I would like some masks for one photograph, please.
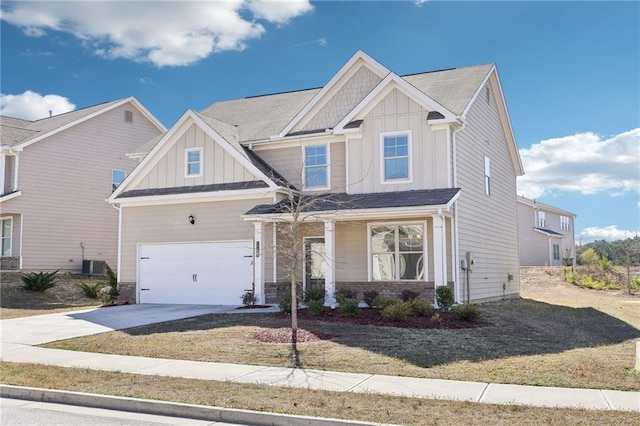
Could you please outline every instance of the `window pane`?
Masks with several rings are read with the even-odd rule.
[[[399,252],[423,252],[423,242],[422,227],[418,225],[413,226],[399,226]]]
[[[395,227],[380,226],[372,228],[371,241],[371,251],[374,253],[382,253],[395,252]]]
[[[325,165],[320,167],[306,167],[306,187],[322,187],[327,186],[327,169]]]
[[[404,179],[408,178],[408,158],[404,158],[390,159],[385,160],[385,180],[394,179]]]
[[[199,162],[200,160],[200,151],[189,151],[188,154],[188,162],[190,163],[195,162]]]
[[[372,276],[373,280],[395,280],[394,273],[395,275],[394,254],[374,254],[372,257],[372,263],[373,267]]]
[[[400,279],[411,280],[423,279],[423,272],[424,268],[423,255],[420,253],[405,253],[399,255],[399,269]]]
[[[305,166],[325,165],[327,164],[326,153],[326,146],[310,146],[305,148]]]
[[[2,222],[1,239],[2,243],[1,248],[1,256],[11,256],[10,248],[11,250],[11,227],[12,223],[11,220],[3,220]]]

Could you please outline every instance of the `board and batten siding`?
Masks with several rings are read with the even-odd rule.
[[[183,133],[176,142],[133,189],[165,188],[200,185],[240,182],[259,180],[256,176],[251,173],[225,149],[199,127],[192,123]],[[202,176],[198,177],[185,177],[186,152],[187,148],[198,148],[202,148],[201,168]]]
[[[83,259],[107,261],[114,269],[117,261],[118,211],[105,201],[112,192],[112,169],[122,169],[128,173],[137,165],[137,161],[127,158],[126,153],[134,151],[142,144],[160,134],[160,130],[156,127],[131,104],[124,104],[27,147],[20,153],[18,186],[23,195],[2,203],[2,210],[22,215],[23,230],[22,237],[22,266],[24,270],[81,270]],[[125,111],[132,111],[133,122],[124,122]]]
[[[120,278],[120,282],[136,282],[137,270],[137,244],[160,243],[183,243],[249,240],[254,240],[254,227],[252,223],[244,221],[240,216],[258,204],[264,204],[270,201],[256,198],[244,200],[173,204],[146,206],[122,206],[122,228]],[[190,224],[188,218],[192,214],[195,219],[194,225]]]
[[[386,192],[449,187],[449,167],[451,158],[447,156],[447,137],[446,130],[432,130],[426,119],[428,111],[397,89],[393,89],[365,118],[361,138],[349,139],[347,144],[348,156],[347,192],[354,193]],[[383,183],[384,173],[382,164],[381,133],[411,131],[411,183]]]
[[[516,176],[499,116],[495,99],[492,91],[489,104],[483,92],[482,96],[478,96],[468,112],[466,119],[466,127],[456,135],[457,177],[457,184],[462,190],[456,205],[459,242],[459,256],[462,260],[468,251],[472,252],[475,262],[470,277],[470,300],[480,301],[519,293],[518,235],[516,205]],[[484,158],[486,154],[490,159],[491,195],[486,195],[484,187]],[[508,280],[508,274],[512,274],[514,280]],[[503,283],[506,287],[503,293]]]

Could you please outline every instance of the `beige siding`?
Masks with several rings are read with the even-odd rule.
[[[562,234],[562,236],[554,237],[550,237],[534,229],[537,225],[537,210],[529,205],[517,202],[520,265],[525,266],[540,266],[547,265],[558,266],[563,265],[563,258],[572,258],[574,255],[574,243],[573,218],[569,215],[569,230],[565,231],[561,229],[560,214],[542,208],[538,211],[545,211],[545,224],[544,228]],[[558,244],[560,247],[560,260],[553,260],[553,244]]]
[[[331,192],[339,192],[341,193],[346,192],[346,151],[344,142],[330,144],[330,154]]]
[[[251,223],[243,221],[240,216],[258,204],[265,204],[265,199],[254,199],[252,200],[211,202],[135,207],[123,207],[122,238],[121,269],[120,282],[135,282],[137,270],[137,245],[147,243],[211,242],[229,240],[254,240],[254,227]],[[196,224],[191,225],[188,220],[189,215],[194,215]]]
[[[367,281],[368,277],[367,240],[367,222],[350,222],[348,223],[337,223],[335,228],[336,234],[336,281]]]
[[[132,189],[164,188],[199,185],[239,182],[257,180],[258,178],[248,171],[244,165],[237,160],[224,148],[215,141],[198,126],[191,124],[178,139],[158,161],[141,182]],[[186,151],[189,148],[198,148],[202,148],[201,170],[202,176],[197,178],[185,177]]]
[[[11,238],[11,252],[9,257],[16,257],[20,256],[20,240],[21,220],[21,216],[18,214],[12,214],[6,211],[3,207],[0,213],[0,219],[11,219],[12,223]]]
[[[16,162],[16,157],[12,155],[8,155],[4,156],[5,162],[4,188],[2,188],[3,193],[8,193],[13,191],[14,187],[15,170]]]
[[[516,180],[505,137],[500,123],[494,96],[488,105],[485,96],[478,96],[467,115],[466,127],[456,135],[457,159],[457,185],[463,189],[457,203],[457,212],[459,235],[459,257],[464,258],[466,251],[472,251],[475,262],[471,276],[471,300],[480,300],[503,296],[503,283],[506,287],[504,295],[519,293],[519,273],[516,201]],[[485,195],[484,186],[484,154],[490,156],[491,168],[491,196]],[[515,280],[507,281],[508,274],[513,274]]]
[[[131,152],[160,133],[137,109],[128,104],[114,109],[29,146],[20,154],[19,167],[19,189],[23,192],[21,196],[2,203],[2,210],[23,214],[24,227],[22,252],[24,269],[44,269],[81,270],[81,259],[105,260],[115,269],[117,259],[118,211],[104,201],[111,195],[111,173],[114,168],[130,172],[138,162],[127,157],[126,153]],[[124,110],[133,111],[133,123],[124,122]]]
[[[297,188],[302,188],[302,182],[301,176],[302,170],[302,148],[299,146],[292,146],[290,147],[273,149],[259,150],[256,149],[257,154],[262,158],[273,168],[277,171]]]
[[[433,131],[426,121],[428,112],[407,96],[395,88],[364,118],[362,138],[350,139],[348,143],[348,168],[349,172],[347,187],[350,193],[385,192],[448,187],[448,178],[447,135],[445,130]],[[383,183],[384,172],[382,162],[381,133],[411,131],[411,183],[388,184]]]

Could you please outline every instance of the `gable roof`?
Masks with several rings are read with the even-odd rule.
[[[134,96],[122,99],[116,100],[38,120],[32,121],[9,117],[3,117],[0,121],[2,135],[0,139],[2,150],[9,149],[20,151],[29,145],[108,111],[125,104],[130,103],[134,106],[150,121],[163,132],[167,130]]]
[[[528,206],[537,209],[547,211],[566,216],[577,217],[576,214],[559,208],[548,204],[542,203],[538,201],[521,196],[517,197],[517,202]]]

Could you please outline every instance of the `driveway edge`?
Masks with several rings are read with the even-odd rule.
[[[376,423],[282,414],[199,405],[113,396],[69,391],[5,385],[0,385],[0,397],[41,402],[64,404],[148,414],[196,419],[201,420],[254,425],[265,426],[283,425],[300,426],[336,426],[340,425],[351,426],[361,425],[366,426],[381,425]]]

